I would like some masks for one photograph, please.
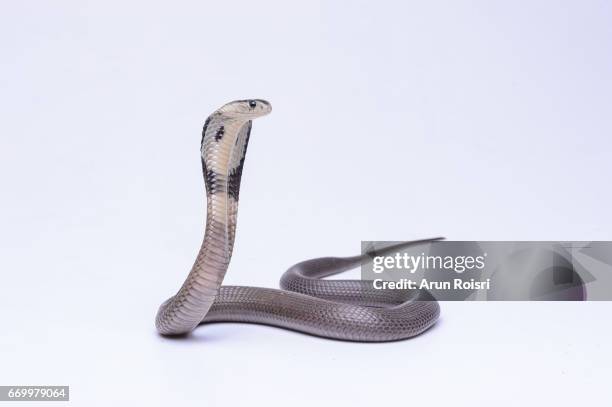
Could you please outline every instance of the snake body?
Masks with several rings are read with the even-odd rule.
[[[357,280],[320,280],[325,277],[356,267],[368,259],[368,254],[346,258],[330,257],[309,260],[293,265],[281,278],[281,289],[221,285],[230,262],[234,244],[241,177],[253,120],[271,112],[271,106],[267,101],[255,99],[234,101],[223,106],[211,114],[205,123],[202,135],[201,150],[202,165],[207,195],[207,216],[203,242],[189,275],[177,293],[160,306],[156,319],[156,328],[161,335],[179,335],[188,333],[200,324],[215,322],[244,322],[276,326],[328,338],[366,342],[379,342],[403,339],[418,335],[432,326],[439,316],[439,304],[425,291],[375,290],[370,282]],[[401,247],[416,245],[438,239],[428,239],[404,243]]]

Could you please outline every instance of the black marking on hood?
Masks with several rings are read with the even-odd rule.
[[[207,194],[211,195],[217,193],[224,191],[223,185],[217,180],[218,174],[211,169],[207,169],[204,159],[202,159],[202,165],[203,171],[206,190]]]
[[[223,125],[221,125],[217,131],[215,135],[215,141],[217,141],[221,140],[224,134],[225,134],[225,130]]]
[[[204,124],[202,132],[202,136],[200,150],[201,160],[204,179],[207,193],[209,193],[212,186],[211,183],[211,178],[205,162],[202,156],[202,150],[205,137],[206,133],[211,121],[211,115],[206,120]]]
[[[202,171],[204,179],[206,191],[208,193],[212,193],[211,189],[212,177],[214,176],[214,172],[212,170],[208,170],[205,161],[203,157],[201,157],[202,169]]]
[[[202,134],[201,145],[202,147],[203,143],[207,129],[211,121],[211,116],[209,116],[206,120],[203,127]]]
[[[243,152],[239,165],[237,166],[230,172],[228,180],[228,192],[231,197],[238,201],[239,197],[240,183],[245,159],[252,126],[252,122],[249,122],[245,125],[249,127],[246,130],[247,134],[246,135],[245,144]]]

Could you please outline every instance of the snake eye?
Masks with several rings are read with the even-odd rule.
[[[249,103],[249,107],[253,109],[254,108],[255,108],[257,104],[255,100],[251,100],[247,103]]]

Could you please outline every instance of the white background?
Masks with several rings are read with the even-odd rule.
[[[189,270],[203,236],[204,196],[198,149],[203,121],[217,107],[233,99],[264,98],[273,103],[273,115],[255,121],[244,173],[237,241],[226,283],[276,287],[280,275],[291,264],[310,257],[357,254],[361,240],[404,240],[442,235],[453,240],[612,240],[610,177],[612,142],[612,6],[606,1],[429,2],[275,2],[253,0],[241,2],[16,1],[3,3],[0,15],[0,190],[0,384],[51,384],[71,386],[71,406],[148,405],[225,406],[252,405],[332,406],[451,405],[610,405],[611,355],[610,303],[443,303],[441,320],[431,331],[412,340],[388,344],[356,344],[326,340],[268,327],[228,324],[201,327],[185,340],[167,340],[156,335],[153,322],[158,305],[176,291]]]

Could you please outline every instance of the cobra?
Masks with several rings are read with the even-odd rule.
[[[189,274],[177,293],[161,305],[156,316],[156,329],[163,335],[180,335],[188,333],[201,324],[216,322],[240,322],[270,325],[328,338],[353,341],[370,342],[392,341],[412,337],[423,332],[432,326],[439,316],[439,305],[426,291],[404,290],[377,290],[368,281],[354,280],[325,280],[321,279],[359,266],[364,261],[371,260],[372,253],[351,257],[328,257],[309,260],[297,264],[288,269],[281,278],[279,289],[222,285],[232,254],[236,229],[241,177],[253,120],[271,112],[271,106],[266,100],[253,99],[235,101],[224,105],[209,116],[204,125],[201,144],[201,158],[207,197],[207,215],[203,242]],[[402,244],[391,249],[426,243],[438,239],[426,239]]]

